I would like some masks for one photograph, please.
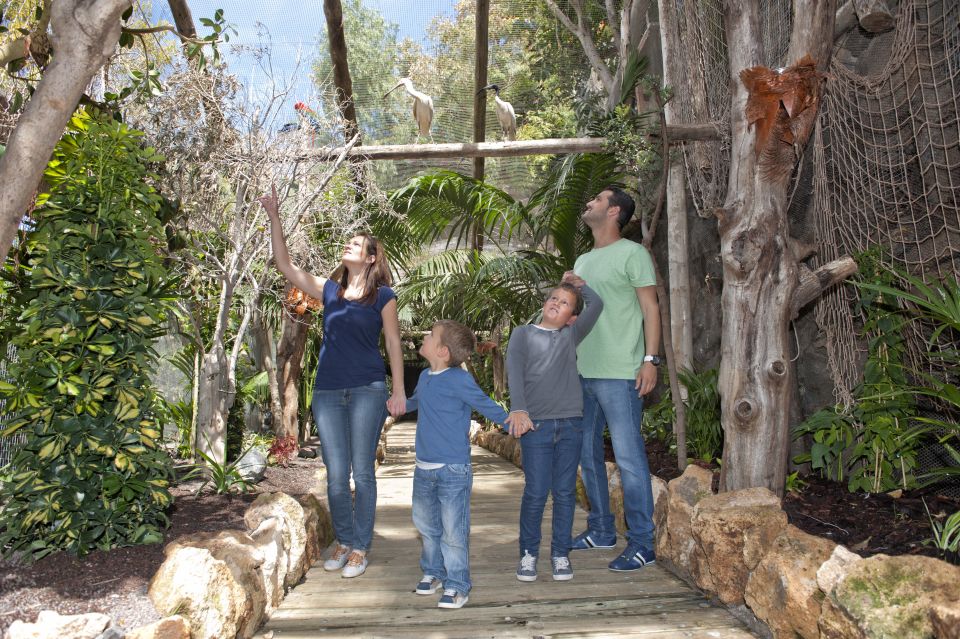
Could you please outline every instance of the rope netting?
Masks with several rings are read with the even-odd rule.
[[[830,70],[831,78],[814,142],[819,178],[814,182],[816,220],[821,262],[880,246],[883,263],[932,281],[956,277],[960,269],[960,133],[957,122],[960,103],[960,9],[956,3],[933,0],[902,0],[894,30],[874,35],[855,28],[839,44]],[[863,360],[863,345],[857,342],[848,288],[835,290],[817,305],[817,321],[827,334],[830,364],[841,401],[850,402],[848,393],[861,376],[856,364]],[[911,364],[918,369],[930,369],[928,337],[913,323],[909,340]]]
[[[958,131],[960,80],[960,7],[944,0],[902,0],[893,30],[874,35],[856,26],[836,41],[825,98],[812,145],[803,157],[793,185],[789,213],[794,237],[817,245],[816,265],[879,247],[885,264],[932,281],[956,276],[960,269],[960,135]],[[681,122],[729,122],[730,72],[727,65],[722,1],[678,2],[675,38],[687,44],[679,54],[684,73],[677,79],[674,102]],[[850,405],[852,391],[861,378],[866,345],[859,340],[851,287],[836,287],[818,301],[814,316],[823,330],[838,401]],[[724,202],[731,147],[728,140],[684,144],[683,153],[690,190],[699,212],[706,217]],[[762,64],[775,68],[794,62],[785,59],[791,30],[791,1],[761,2]],[[930,368],[926,338],[915,324],[909,337],[911,364],[921,370]]]

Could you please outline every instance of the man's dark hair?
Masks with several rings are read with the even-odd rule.
[[[572,294],[574,297],[574,315],[579,315],[583,310],[585,303],[580,289],[567,282],[562,282],[550,291],[550,294],[557,290],[562,290]]]
[[[622,189],[618,187],[613,186],[603,189],[610,192],[609,205],[619,207],[618,224],[619,231],[623,229],[633,216],[635,211],[635,203],[632,197]]]

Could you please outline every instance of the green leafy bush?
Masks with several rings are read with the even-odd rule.
[[[163,159],[142,145],[142,134],[112,120],[98,121],[86,115],[74,116],[46,171],[49,192],[40,195],[30,221],[33,227],[15,251],[5,276],[10,280],[3,336],[17,348],[18,362],[9,362],[13,384],[0,384],[8,415],[4,435],[19,430],[27,432],[28,442],[12,459],[10,479],[0,490],[0,544],[4,553],[21,552],[38,557],[63,548],[78,554],[121,545],[158,542],[169,520],[164,512],[171,503],[169,459],[158,446],[162,429],[154,413],[155,393],[149,378],[157,357],[152,348],[172,303],[172,285],[156,247],[164,236],[159,214],[162,198],[150,185],[149,164]]]

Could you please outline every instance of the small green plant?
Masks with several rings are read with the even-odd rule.
[[[796,471],[786,476],[785,487],[787,493],[800,494],[808,484],[808,482],[799,477],[799,471]]]
[[[721,419],[720,397],[718,387],[718,370],[714,368],[701,372],[690,370],[678,370],[678,375],[687,392],[686,406],[687,420],[687,448],[694,458],[711,463],[722,455],[723,433]]]
[[[942,556],[953,563],[957,563],[960,551],[960,511],[955,512],[947,517],[943,522],[934,519],[924,500],[924,506],[931,524],[932,534],[931,539],[927,542],[939,550]]]
[[[243,441],[243,449],[251,449],[256,448],[268,453],[275,440],[275,436],[271,433],[264,433],[248,432],[244,434]]]
[[[253,485],[242,476],[238,466],[246,451],[239,456],[237,460],[227,463],[219,463],[211,456],[198,449],[195,453],[203,460],[187,478],[192,478],[196,474],[205,478],[198,489],[198,493],[210,484],[216,494],[241,493],[247,492]]]

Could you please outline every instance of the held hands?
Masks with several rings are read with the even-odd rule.
[[[387,406],[389,414],[394,417],[398,417],[402,415],[406,412],[406,398],[403,393],[394,393],[387,399]]]
[[[533,429],[533,423],[530,419],[528,413],[521,411],[512,411],[504,422],[509,426],[509,433],[517,439],[527,432]]]
[[[577,275],[572,271],[566,271],[563,276],[561,282],[564,283],[568,283],[572,285],[578,289],[581,289],[586,283],[584,279]]]
[[[272,183],[271,188],[271,194],[262,196],[257,200],[264,208],[270,221],[279,221],[279,202],[276,185]]]
[[[658,371],[651,361],[643,363],[637,376],[635,388],[637,389],[640,396],[644,396],[651,392],[656,387],[658,376]]]

